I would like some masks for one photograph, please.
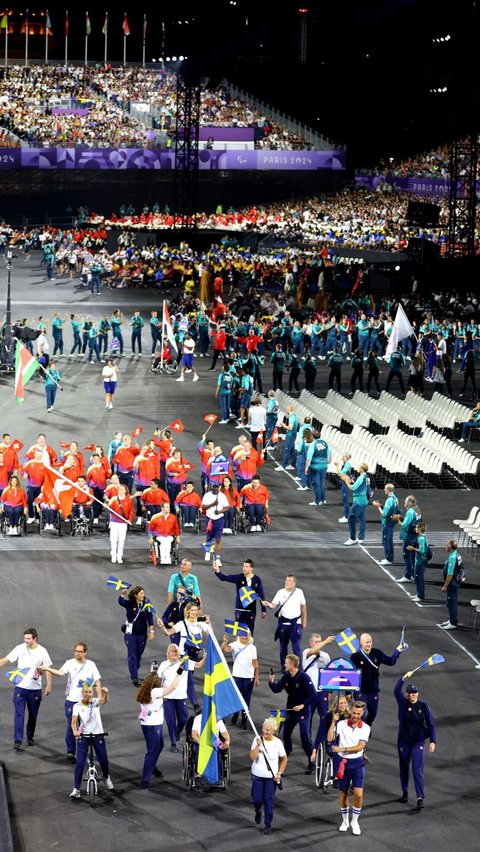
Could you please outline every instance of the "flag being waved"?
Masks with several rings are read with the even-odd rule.
[[[354,633],[350,627],[345,628],[345,629],[335,636],[335,640],[338,646],[342,648],[342,650],[347,650],[353,653],[359,650],[360,644],[355,633]]]
[[[170,423],[168,427],[174,434],[178,434],[184,431],[184,427],[183,423],[179,418],[171,423]]]
[[[399,303],[392,330],[386,350],[386,355],[388,356],[395,352],[400,342],[405,339],[415,334],[414,329],[408,319],[403,306]]]
[[[130,30],[129,26],[126,12],[125,11],[124,18],[122,28],[123,28],[123,32],[125,36],[129,36],[130,34]]]
[[[244,624],[234,620],[229,619],[225,619],[224,626],[225,635],[226,634],[232,635],[233,637],[248,636],[249,634],[249,628]]]
[[[120,579],[112,575],[110,575],[107,580],[106,583],[107,588],[110,588],[115,591],[123,591],[131,587],[131,583]]]
[[[239,597],[242,604],[244,608],[253,603],[260,597],[252,588],[246,586],[239,588]]]
[[[34,358],[26,347],[19,341],[17,341],[16,349],[15,368],[15,390],[17,401],[21,404],[25,398],[25,386],[39,368],[39,362]]]
[[[277,736],[280,736],[282,732],[283,726],[286,720],[288,711],[285,709],[280,709],[271,709],[269,713],[270,717],[274,718],[277,724],[277,730],[276,732]]]
[[[227,666],[211,635],[208,637],[201,728],[197,767],[197,771],[211,784],[217,783],[219,777],[217,751],[217,721],[242,710],[244,706],[232,680]]]
[[[32,670],[30,668],[24,668],[15,670],[12,671],[4,672],[4,676],[8,678],[10,682],[14,684],[14,685],[18,685],[24,678],[27,673]]]
[[[74,483],[69,483],[60,475],[50,468],[45,467],[45,474],[43,486],[43,490],[46,502],[56,501],[59,505],[64,518],[67,519],[71,514],[74,496],[76,488]]]
[[[218,416],[217,415],[212,413],[213,414],[209,414],[205,415],[203,419],[211,426],[215,423],[218,418]]]
[[[139,436],[143,431],[143,427],[141,425],[132,430],[131,434],[134,438]]]
[[[444,657],[439,654],[433,654],[418,667],[419,668],[427,667],[431,666],[445,662]]]

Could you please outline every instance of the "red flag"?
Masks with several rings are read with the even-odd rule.
[[[65,38],[67,38],[69,34],[69,20],[68,11],[66,11],[65,18]]]
[[[24,443],[18,439],[15,438],[12,443],[11,445],[13,450],[18,451],[22,449],[24,445]]]
[[[152,544],[150,548],[150,560],[155,567],[157,564],[157,559],[156,555],[155,546]]]
[[[129,36],[130,34],[130,30],[126,13],[125,14],[122,27],[123,27],[123,31],[125,36]]]
[[[90,445],[85,445],[83,449],[86,450],[94,451],[95,449],[95,445],[93,444],[88,444]]]
[[[49,468],[45,468],[45,475],[43,489],[47,503],[53,498],[59,503],[64,518],[66,518],[71,514],[75,489],[75,486],[70,484],[63,478]]]
[[[263,441],[263,432],[260,432],[257,436],[256,443],[262,443]]]
[[[133,437],[137,437],[143,432],[143,428],[140,424],[140,426],[136,427],[131,433]]]
[[[204,416],[204,421],[206,421],[211,427],[219,417],[215,414],[208,414]]]
[[[277,427],[275,427],[270,438],[270,442],[273,444],[275,444],[277,443],[279,439],[279,435]]]
[[[177,419],[170,424],[168,428],[172,430],[175,433],[180,433],[184,430],[184,426],[181,420]]]
[[[188,472],[189,471],[195,468],[195,466],[187,461],[185,460],[184,459],[182,463],[184,471]]]
[[[70,443],[62,441],[59,442],[60,447],[68,449],[70,447]]]

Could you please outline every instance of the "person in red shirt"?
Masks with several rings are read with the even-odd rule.
[[[160,484],[163,489],[166,489],[166,483],[165,468],[166,462],[170,455],[173,445],[172,432],[168,429],[162,431],[159,429],[155,429],[153,440],[155,446],[159,448],[160,464]]]
[[[206,487],[208,480],[208,464],[214,455],[214,441],[211,439],[206,440],[206,432],[197,445],[197,450],[200,456],[201,462],[201,477],[202,493],[205,493]]]
[[[252,479],[251,483],[244,486],[240,492],[240,496],[245,500],[245,508],[250,525],[250,532],[261,532],[261,522],[266,511],[268,511],[269,495],[269,490],[260,481],[260,477],[256,474]]]
[[[0,450],[0,487],[2,490],[5,489],[8,484],[10,477],[8,468],[4,458],[4,454]]]
[[[36,451],[40,451],[41,455],[40,460],[54,467],[58,464],[58,461],[56,453],[52,446],[47,444],[46,437],[43,433],[38,434],[37,442],[26,452],[25,461],[34,460]]]
[[[105,491],[105,497],[107,501],[110,501],[112,498],[117,496],[120,484],[120,482],[117,474],[113,473],[110,478],[110,482]],[[128,490],[125,485],[125,490],[127,495],[130,496]]]
[[[147,488],[139,494],[144,512],[146,512],[148,520],[154,515],[160,512],[164,502],[170,502],[167,494],[160,486],[160,480],[157,478],[152,479],[148,488]],[[136,492],[133,496],[137,496]]]
[[[252,444],[247,438],[243,443],[243,449],[236,452],[233,458],[233,465],[235,472],[238,487],[240,491],[246,485],[250,483],[257,472],[257,468],[264,464],[264,455],[252,447]]]
[[[158,479],[160,475],[160,463],[159,456],[154,450],[154,441],[152,440],[145,443],[142,448],[140,453],[136,458],[134,463],[135,483],[135,493],[134,495],[137,499],[136,513],[137,517],[137,526],[141,526],[143,509],[140,497],[142,492],[149,487],[152,479]]]
[[[77,482],[79,476],[84,474],[82,470],[81,472],[77,457],[73,454],[69,452],[65,455],[65,459],[62,465],[60,465],[59,470],[66,477],[73,482]]]
[[[103,503],[105,492],[107,485],[107,474],[100,455],[94,452],[91,465],[87,468],[86,481],[87,485],[92,491],[95,498]],[[93,513],[93,521],[94,525],[98,525],[98,519],[102,510],[100,505],[95,500],[92,507]]]
[[[87,486],[85,476],[82,475],[77,478],[77,487],[74,492],[72,511],[72,515],[77,518],[82,517],[89,519],[92,515],[93,493],[93,489]]]
[[[102,466],[104,467],[107,479],[111,476],[111,469],[110,464],[107,457],[104,452],[102,446],[96,444],[94,452],[99,455]]]
[[[43,449],[35,449],[32,457],[22,466],[23,476],[27,478],[27,488],[26,488],[28,507],[28,515],[27,524],[31,524],[35,521],[33,504],[35,499],[40,493],[44,481],[45,473],[45,468],[42,461],[43,455]]]
[[[4,457],[4,463],[9,471],[10,476],[18,471],[19,465],[17,452],[12,443],[11,437],[8,433],[4,433],[0,449]]]
[[[156,540],[160,553],[160,564],[172,564],[171,559],[171,549],[174,538],[178,544],[180,540],[180,529],[176,515],[170,511],[170,503],[166,500],[162,505],[162,509],[160,513],[154,515],[151,519],[147,529],[150,545],[152,546]]]
[[[112,497],[109,501],[108,506],[110,513],[109,519],[110,527],[111,559],[112,563],[123,564],[123,557],[124,545],[128,527],[133,520],[134,516],[133,504],[125,486],[118,482],[118,490],[117,495]]]
[[[140,454],[140,448],[136,445],[132,446],[132,440],[130,435],[124,434],[122,443],[118,448],[113,457],[112,462],[116,467],[120,483],[127,486],[129,493],[131,493],[133,488],[134,473],[133,470],[136,456]]]
[[[175,500],[175,503],[182,517],[183,526],[192,528],[196,527],[200,507],[202,502],[199,494],[194,491],[194,485],[193,481],[188,481],[185,488],[180,491]]]
[[[52,492],[48,501],[44,492],[43,488],[39,495],[34,501],[37,506],[39,511],[43,514],[44,524],[44,531],[54,531],[58,513],[60,506]]]
[[[2,492],[0,500],[0,511],[5,513],[8,526],[7,535],[19,535],[18,526],[22,514],[27,514],[27,496],[25,490],[20,487],[18,476],[12,475],[8,485]]]
[[[182,489],[187,480],[187,471],[185,468],[185,463],[180,449],[174,447],[171,457],[167,460],[165,468],[167,483],[167,491],[169,495],[172,510],[174,509],[175,501],[178,494]]]
[[[66,451],[62,460],[61,460],[64,464],[68,457],[73,455],[75,459],[76,465],[78,472],[77,476],[84,474],[85,470],[85,465],[83,455],[79,450],[77,441],[72,441],[69,447]]]
[[[223,534],[232,535],[235,529],[235,515],[241,504],[240,496],[238,490],[234,487],[231,476],[224,476],[220,490],[227,498],[230,507],[225,514],[225,525],[223,530]]]
[[[213,332],[212,336],[214,337],[214,349],[212,362],[209,371],[214,371],[216,363],[220,355],[221,355],[224,360],[225,355],[227,340],[227,336],[224,327],[218,327],[216,332]]]

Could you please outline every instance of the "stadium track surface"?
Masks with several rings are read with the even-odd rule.
[[[107,852],[128,848],[135,852],[155,849],[188,852],[211,849],[225,852],[247,846],[253,849],[339,849],[337,792],[317,793],[312,776],[303,776],[306,762],[297,736],[276,810],[272,838],[263,837],[253,822],[248,754],[252,735],[232,727],[232,782],[226,792],[187,793],[181,780],[181,755],[165,750],[159,761],[163,774],[150,793],[139,786],[144,747],[120,629],[122,618],[115,596],[104,585],[109,573],[143,584],[158,609],[162,609],[170,570],[149,565],[145,536],[135,531],[128,535],[124,566],[111,566],[107,536],[100,530],[84,545],[66,537],[59,541],[29,533],[27,540],[0,539],[2,597],[0,631],[0,653],[5,654],[20,641],[25,627],[35,625],[56,666],[71,656],[74,643],[85,638],[111,695],[103,714],[115,794],[106,794],[93,812],[85,801],[72,802],[73,771],[64,754],[63,680],[54,678],[52,695],[43,699],[36,735],[38,745],[18,755],[12,751],[12,688],[0,674],[0,759],[6,767],[16,851],[29,852],[56,848],[76,852],[93,842]],[[447,617],[441,590],[441,544],[451,535],[453,517],[466,517],[480,495],[475,491],[439,491],[433,488],[417,493],[436,550],[427,574],[427,606],[417,606],[374,561],[383,557],[377,511],[367,510],[367,540],[362,548],[343,548],[347,530],[336,522],[341,513],[340,493],[329,484],[327,507],[307,507],[309,493],[297,492],[292,480],[268,464],[260,471],[271,492],[271,531],[265,536],[224,538],[223,565],[226,572],[240,570],[243,558],[251,554],[270,600],[288,572],[295,572],[308,600],[309,631],[320,631],[324,636],[346,627],[372,632],[375,644],[390,654],[398,642],[403,624],[410,647],[394,669],[383,669],[381,704],[369,750],[361,838],[343,840],[361,852],[378,852],[422,846],[426,852],[475,847],[478,840],[478,789],[474,779],[480,758],[478,699],[480,640],[467,626],[448,634],[435,625]],[[202,416],[218,409],[213,396],[214,377],[206,372],[210,360],[196,361],[200,382],[176,384],[174,378],[149,374],[149,359],[123,359],[114,412],[105,412],[99,367],[59,360],[65,392],[57,394],[56,411],[46,415],[43,382],[32,379],[22,408],[14,402],[12,377],[0,376],[0,414],[2,429],[30,443],[42,430],[58,450],[58,441],[77,438],[82,446],[93,440],[106,445],[117,428],[128,432],[141,423],[146,434],[180,416],[186,427],[178,442],[189,460],[197,464],[196,442],[205,426]],[[400,794],[396,748],[396,705],[392,693],[396,678],[435,652],[445,656],[446,664],[415,674],[421,697],[431,703],[438,729],[438,752],[426,758],[426,808],[422,813],[395,802]],[[28,264],[16,260],[13,276],[13,317],[70,312],[72,284],[44,282],[35,253]],[[218,637],[222,635],[223,617],[231,617],[235,590],[218,582],[203,559],[199,536],[183,535],[180,553],[191,558]],[[262,684],[252,701],[254,719],[259,724],[272,706],[281,706],[267,687],[269,665],[279,672],[278,647],[272,640],[275,623],[271,611],[256,630]],[[99,315],[117,304],[128,318],[136,305],[146,310],[162,305],[150,291],[108,291],[94,298],[84,289],[74,295],[75,310]],[[478,597],[479,570],[475,561],[465,558],[468,583],[460,591],[459,621],[467,623],[470,598]],[[162,659],[167,643],[157,630],[155,641],[146,648],[142,674],[152,658]],[[239,431],[215,425],[211,434],[227,448],[238,440]],[[318,370],[318,395],[324,395],[326,370]],[[150,352],[150,334],[144,330],[144,351]],[[335,644],[326,649],[340,657]]]

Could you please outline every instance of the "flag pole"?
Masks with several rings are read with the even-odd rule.
[[[9,12],[10,11],[6,10],[6,16],[5,37],[5,68],[7,68],[8,64],[8,16]]]
[[[67,9],[66,13],[65,24],[65,68],[68,68],[68,45],[69,23],[69,14]]]
[[[104,33],[104,63],[106,66],[107,62],[107,48],[108,26],[108,10],[105,14],[105,19],[103,31]]]
[[[28,53],[29,31],[29,11],[30,10],[26,9],[26,13],[25,36],[25,67],[28,68]]]
[[[256,737],[260,737],[259,733],[251,716],[250,711],[233,678],[229,667],[223,652],[214,633],[212,625],[207,623],[206,628],[226,669],[228,676],[241,703],[243,708],[243,711],[247,717],[254,732]]]
[[[53,376],[49,376],[54,382],[57,387],[63,392],[64,389],[59,383]],[[42,370],[45,375],[47,374],[47,371],[43,365],[39,362],[39,369]]]
[[[45,37],[45,63],[47,66],[48,62],[48,31],[49,15],[49,11],[47,8],[46,12],[46,16]]]
[[[146,13],[144,14],[143,35],[143,41],[142,62],[142,67],[145,68],[145,64],[146,44],[146,38],[147,20]]]
[[[161,368],[163,371],[163,367],[164,357],[163,355],[164,349],[165,323],[165,301],[163,301],[162,314],[162,327],[161,350]]]
[[[88,23],[89,19],[88,15],[88,11],[86,11],[85,32],[85,56],[84,63],[85,67],[87,66],[88,58]]]
[[[111,509],[104,503],[93,495],[91,495],[87,489],[80,487],[77,483],[70,479],[58,470],[55,470],[50,464],[46,464],[43,462],[44,466],[53,473],[69,484],[88,496],[104,508],[106,508],[126,523],[131,526],[133,522],[131,522],[119,513],[112,509]]]
[[[127,35],[126,37],[125,26],[124,28],[124,42],[123,61],[123,65],[125,68],[126,64],[126,43]],[[125,12],[124,17],[124,21],[125,23],[127,13]]]

